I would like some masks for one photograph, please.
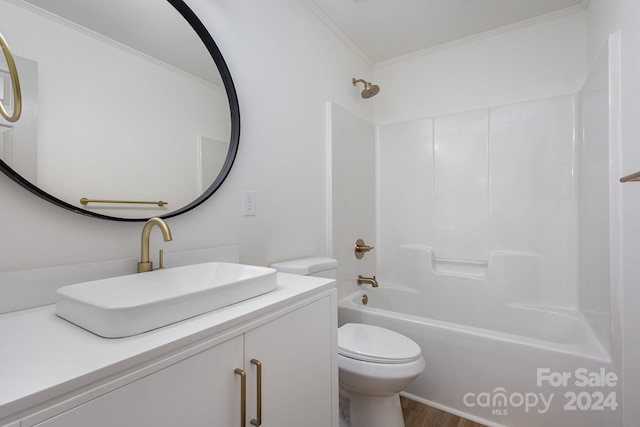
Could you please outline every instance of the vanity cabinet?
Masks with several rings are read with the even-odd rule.
[[[250,427],[257,424],[259,417],[263,427],[320,427],[337,426],[337,377],[335,357],[335,293],[327,293],[321,298],[316,298],[300,304],[294,309],[281,310],[253,320],[223,337],[212,337],[210,346],[206,339],[138,369],[134,380],[120,384],[117,378],[111,382],[118,386],[101,394],[89,391],[71,398],[77,405],[44,419],[42,410],[37,418],[22,420],[22,427],[36,426],[40,427],[187,426]],[[241,425],[243,401],[246,397],[246,421]],[[246,385],[243,396],[241,372],[245,372]]]
[[[337,387],[337,349],[331,343],[337,332],[337,325],[333,325],[329,299],[324,299],[266,324],[245,334],[245,365],[247,372],[248,399],[247,404],[247,423],[256,416],[257,403],[256,399],[257,367],[251,364],[252,359],[260,360],[262,368],[262,427],[328,427],[337,423],[337,414],[332,420],[332,404],[338,404]]]
[[[242,337],[237,337],[117,389],[36,425],[44,427],[71,427],[91,426],[96,427],[133,426],[231,426],[238,425],[239,401],[239,392],[232,392],[238,387],[233,372],[237,361],[242,359],[243,351]]]

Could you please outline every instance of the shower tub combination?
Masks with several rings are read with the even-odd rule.
[[[410,286],[381,283],[379,288],[365,288],[341,300],[339,306],[339,323],[365,323],[388,328],[408,336],[421,346],[426,363],[425,371],[403,393],[409,398],[490,426],[528,427],[577,425],[592,427],[620,425],[620,374],[613,370],[610,356],[579,311],[504,302],[506,280],[526,280],[527,275],[523,273],[530,258],[525,255],[495,254],[489,261],[490,268],[475,265],[462,274],[438,271],[430,266],[417,272]],[[504,274],[506,265],[521,267],[517,275]],[[422,256],[430,257],[429,250],[422,250]]]

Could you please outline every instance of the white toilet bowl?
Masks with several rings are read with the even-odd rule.
[[[346,324],[338,329],[338,360],[340,391],[340,406],[341,414],[348,418],[350,427],[405,427],[398,393],[411,383],[424,369],[425,363],[419,346],[409,338],[387,329],[363,324]],[[282,272],[337,279],[337,263],[335,259],[320,257],[310,257],[275,263],[270,266]],[[341,418],[339,426],[344,427],[347,420]]]
[[[338,359],[341,411],[348,420],[350,427],[405,427],[398,393],[411,383],[426,367],[420,348],[414,341],[394,331],[370,325],[352,323],[343,325],[338,331]]]

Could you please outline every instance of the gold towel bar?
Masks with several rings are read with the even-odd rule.
[[[634,182],[640,181],[640,171],[620,178],[620,182],[624,183],[627,182]]]
[[[83,205],[87,205],[89,203],[107,203],[130,204],[152,204],[157,205],[161,207],[168,204],[168,202],[162,201],[137,201],[115,200],[109,200],[91,199],[83,198],[80,199],[80,203]]]
[[[22,107],[22,103],[21,90],[16,66],[10,50],[4,37],[0,33],[0,47],[4,53],[5,58],[8,66],[12,88],[14,96],[14,101],[13,114],[9,115],[2,104],[0,102],[0,115],[10,122],[15,122],[20,118]]]

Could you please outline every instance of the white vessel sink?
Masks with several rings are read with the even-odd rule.
[[[271,268],[219,262],[206,263],[166,269],[105,279],[65,286],[57,290],[60,299],[56,304],[56,314],[69,321],[102,337],[117,338],[139,334],[270,292],[276,289],[276,270]]]

